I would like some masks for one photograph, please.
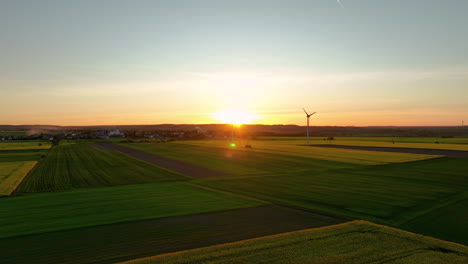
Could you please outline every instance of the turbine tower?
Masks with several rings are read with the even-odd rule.
[[[314,115],[317,112],[314,112],[310,114],[308,114],[308,113],[303,107],[303,111],[305,112],[307,119],[307,145],[310,145],[309,129],[309,122],[310,116]]]

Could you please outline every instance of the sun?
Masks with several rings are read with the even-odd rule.
[[[222,123],[229,124],[241,125],[242,124],[252,124],[250,123],[259,117],[251,111],[236,109],[226,109],[221,111],[220,111],[213,114],[215,118],[222,122]]]

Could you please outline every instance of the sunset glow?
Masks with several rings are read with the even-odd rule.
[[[260,116],[255,114],[251,111],[236,109],[227,109],[215,113],[213,114],[215,118],[222,122],[222,123],[229,124],[241,125],[242,124],[250,124]]]
[[[54,8],[36,1],[4,1],[0,5],[0,34],[2,38],[0,68],[0,113],[0,124],[99,125],[140,124],[201,124],[221,122],[304,125],[302,107],[318,112],[312,125],[327,126],[455,126],[468,119],[468,88],[468,58],[459,54],[468,54],[468,35],[466,31],[468,1],[360,1],[319,1],[250,1],[243,3],[232,1],[184,1],[184,9],[175,1],[144,1],[136,4],[131,1],[117,1],[110,6],[94,1],[77,1],[73,5],[65,1],[55,1]],[[433,19],[436,12],[441,19]]]

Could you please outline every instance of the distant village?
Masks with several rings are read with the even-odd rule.
[[[6,141],[19,140],[47,140],[51,141],[57,137],[64,140],[78,140],[85,139],[87,140],[98,139],[102,140],[114,138],[121,138],[123,142],[134,140],[144,141],[147,140],[166,142],[166,141],[183,140],[188,140],[218,138],[226,138],[228,133],[209,131],[196,130],[174,131],[165,130],[155,131],[136,131],[138,130],[123,131],[116,129],[114,130],[56,130],[44,131],[36,133],[26,132],[23,134],[18,134],[16,130],[10,134],[6,131],[1,132],[4,135],[0,135],[0,140]]]
[[[153,141],[165,142],[179,140],[217,139],[230,138],[233,133],[238,137],[251,138],[253,139],[264,136],[305,136],[306,130],[305,126],[289,125],[243,125],[239,127],[227,124],[202,124],[198,125],[190,124],[163,124],[161,125],[132,125],[110,126],[76,126],[72,127],[35,125],[0,125],[0,141],[25,140],[51,140],[58,138],[65,140],[91,140],[98,139],[103,140],[120,138],[122,142],[136,141],[140,142]],[[468,137],[468,128],[464,126],[424,127],[358,127],[348,126],[344,127],[336,126],[311,126],[311,136],[328,138],[333,137],[374,136],[397,137],[432,137],[437,138]]]

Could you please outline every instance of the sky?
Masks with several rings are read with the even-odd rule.
[[[252,123],[305,125],[306,119],[301,107],[316,113],[311,119],[311,125],[352,126],[457,126],[464,120],[468,122],[468,1],[464,0],[287,0],[173,0],[169,1],[115,0],[0,0],[0,124],[100,125],[182,123],[221,123],[218,113],[237,108],[255,117]]]

